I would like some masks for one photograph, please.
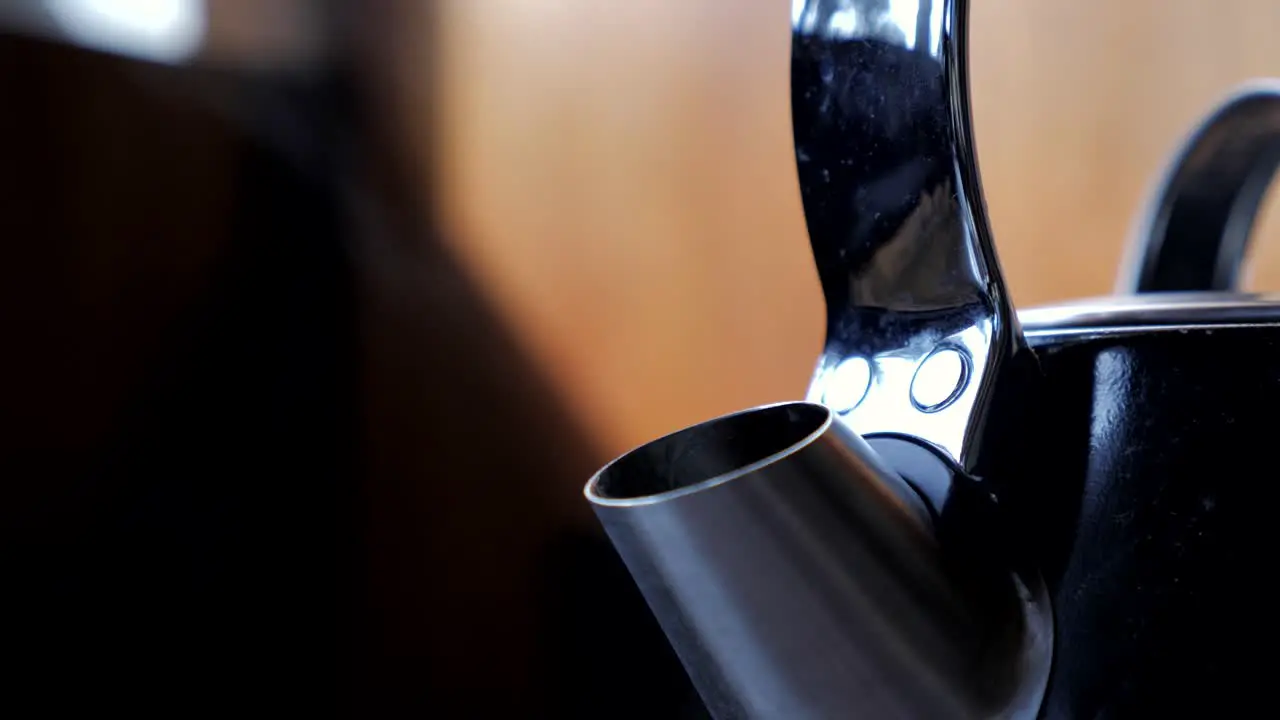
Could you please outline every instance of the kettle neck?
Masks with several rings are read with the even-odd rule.
[[[992,242],[973,148],[968,91],[966,36],[968,2],[964,0],[895,0],[892,4],[867,0],[798,0],[793,4],[792,109],[798,174],[810,240],[827,307],[827,339],[808,397],[831,406],[843,421],[861,434],[900,433],[926,440],[963,465],[971,465],[997,370],[1021,343]]]

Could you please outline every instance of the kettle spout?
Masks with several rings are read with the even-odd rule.
[[[588,483],[585,493],[713,715],[722,718],[949,718],[1034,717],[1048,673],[1050,622],[1042,589],[1011,572],[974,572],[973,558],[953,557],[938,530],[948,520],[891,467],[866,442],[819,404],[797,402],[755,408],[692,426],[633,450],[606,466]]]
[[[1004,482],[989,451],[1021,406],[1009,372],[1023,366],[1023,340],[1002,281],[986,218],[969,123],[965,0],[793,0],[792,118],[801,192],[811,245],[827,305],[828,337],[807,397],[823,402],[764,406],[698,424],[633,450],[602,469],[585,492],[711,712],[720,718],[1034,718],[1050,672],[1052,623],[1044,589],[1000,540],[992,488]]]

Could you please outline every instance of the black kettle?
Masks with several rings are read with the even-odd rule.
[[[827,306],[827,339],[805,401],[749,409],[686,428],[633,450],[604,467],[585,488],[592,505],[713,715],[722,718],[1082,718],[1224,716],[1254,712],[1271,698],[1265,654],[1278,629],[1266,578],[1277,548],[1271,525],[1277,494],[1270,456],[1280,391],[1280,303],[1235,291],[1251,225],[1280,157],[1280,86],[1257,82],[1237,89],[1187,137],[1144,209],[1118,296],[1015,313],[1002,281],[985,210],[970,128],[965,0],[799,0],[793,4],[792,103],[796,159],[811,243]]]

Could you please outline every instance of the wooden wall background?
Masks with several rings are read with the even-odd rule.
[[[440,177],[452,246],[593,432],[603,453],[614,454],[677,427],[744,406],[801,397],[822,339],[821,300],[808,252],[790,145],[788,3],[783,0],[452,0],[444,3]],[[973,0],[972,58],[977,143],[999,249],[1015,300],[1022,306],[1111,291],[1128,229],[1151,179],[1184,132],[1238,81],[1280,73],[1280,4],[1270,0],[1072,0]],[[1280,289],[1279,213],[1268,211],[1255,261],[1254,288]]]

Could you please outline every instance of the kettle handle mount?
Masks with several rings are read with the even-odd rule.
[[[974,467],[1001,369],[1024,345],[993,247],[972,139],[967,69],[967,0],[909,0],[890,4],[849,0],[795,0],[792,9],[792,116],[797,167],[810,242],[827,306],[827,338],[806,398],[829,406],[845,424],[861,435],[892,434],[921,440],[970,471]]]

